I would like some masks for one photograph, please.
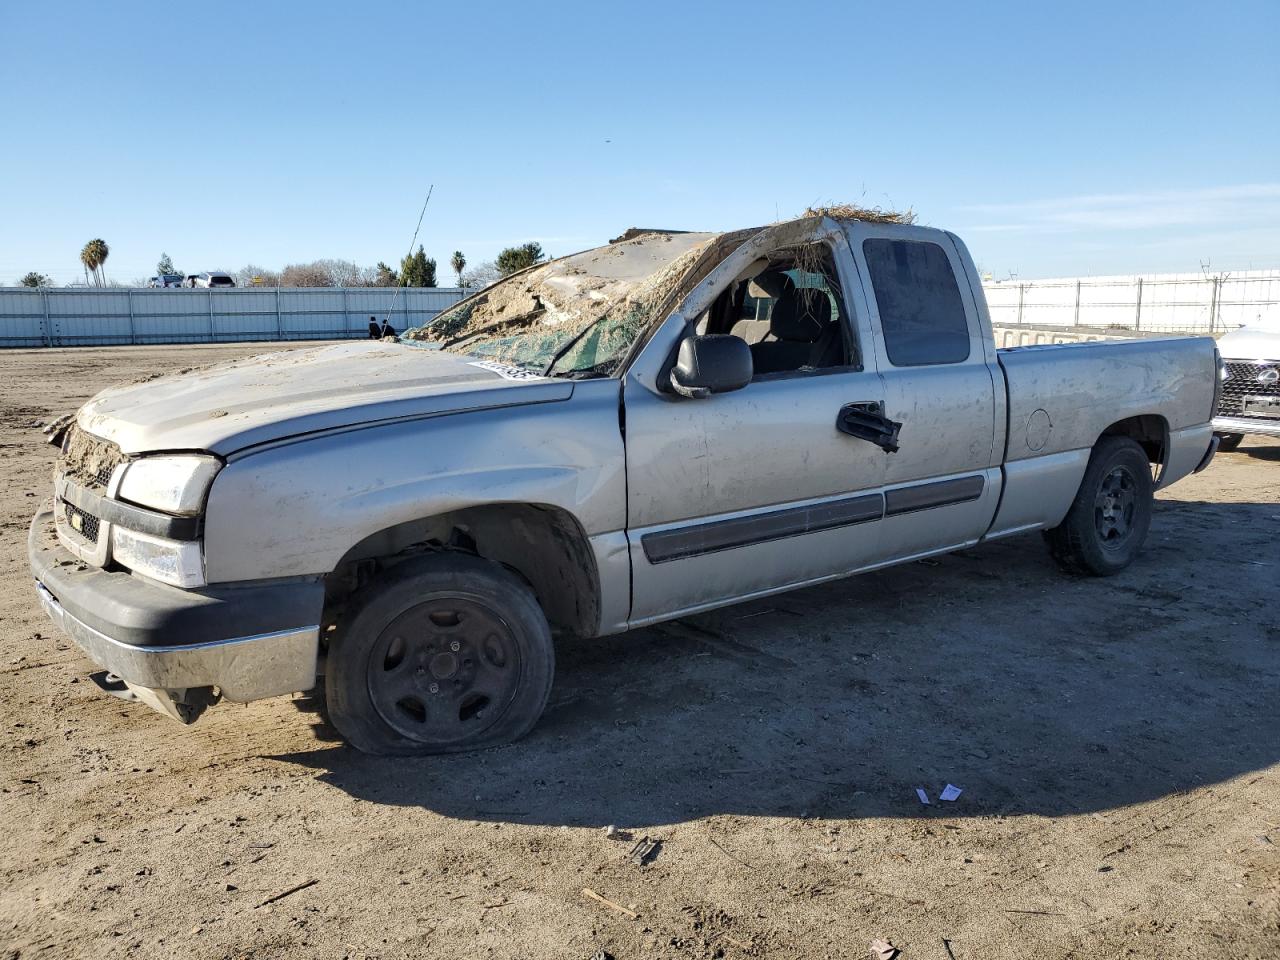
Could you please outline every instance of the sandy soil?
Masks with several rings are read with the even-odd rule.
[[[249,352],[243,348],[169,347],[15,352],[0,354],[0,578],[0,778],[5,842],[0,850],[0,957],[592,957],[862,957],[873,937],[889,938],[912,958],[1280,957],[1280,443],[1253,442],[1161,495],[1145,558],[1111,581],[1067,579],[1053,568],[1035,535],[620,637],[563,647],[549,714],[526,742],[478,754],[417,762],[368,758],[340,746],[302,698],[215,709],[191,729],[98,693],[85,678],[89,666],[40,614],[24,559],[27,521],[48,490],[52,453],[33,428],[114,380]],[[656,859],[642,868],[628,863],[629,840],[606,837],[605,826],[662,840]],[[586,887],[636,913],[633,918],[582,895]],[[955,804],[935,802],[946,782],[965,788]],[[263,907],[265,900],[311,880],[315,883]],[[936,800],[922,808],[915,786]]]

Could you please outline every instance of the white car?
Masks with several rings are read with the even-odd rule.
[[[1235,330],[1219,339],[1219,349],[1224,359],[1220,373],[1222,384],[1221,398],[1212,427],[1220,439],[1220,449],[1229,450],[1238,446],[1246,434],[1280,437],[1280,316]]]
[[[185,280],[189,286],[197,288],[209,288],[232,287],[236,285],[234,280],[229,274],[219,271],[210,271],[188,276]]]

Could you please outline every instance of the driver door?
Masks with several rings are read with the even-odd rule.
[[[825,284],[845,350],[836,362],[816,368],[804,363],[789,371],[763,361],[766,347],[752,348],[771,372],[759,373],[743,389],[696,399],[680,397],[662,380],[688,327],[685,311],[714,297],[741,297],[756,316],[772,313],[770,303],[725,291],[744,280],[735,274],[726,283],[723,269],[712,273],[654,336],[623,379],[628,492],[628,534],[632,571],[632,626],[848,573],[875,561],[882,514],[886,453],[877,445],[841,432],[836,421],[851,403],[883,411],[884,390],[876,369],[869,322],[860,297],[844,295],[857,289],[857,277],[844,235],[814,225],[826,256],[821,278],[793,270],[793,285]],[[801,345],[796,352],[805,359],[814,353]]]

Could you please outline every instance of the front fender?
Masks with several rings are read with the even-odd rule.
[[[231,458],[210,491],[205,524],[206,572],[210,583],[328,574],[351,548],[373,534],[399,524],[473,506],[498,503],[544,504],[561,508],[574,517],[588,537],[619,532],[625,527],[624,457],[617,412],[618,381],[606,380],[577,383],[572,396],[564,401],[456,414],[368,427],[275,446]]]

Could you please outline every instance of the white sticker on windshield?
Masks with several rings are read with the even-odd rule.
[[[483,360],[470,362],[469,365],[476,366],[493,372],[508,380],[524,381],[545,379],[542,375],[533,371],[518,367],[504,364],[494,361]]]

